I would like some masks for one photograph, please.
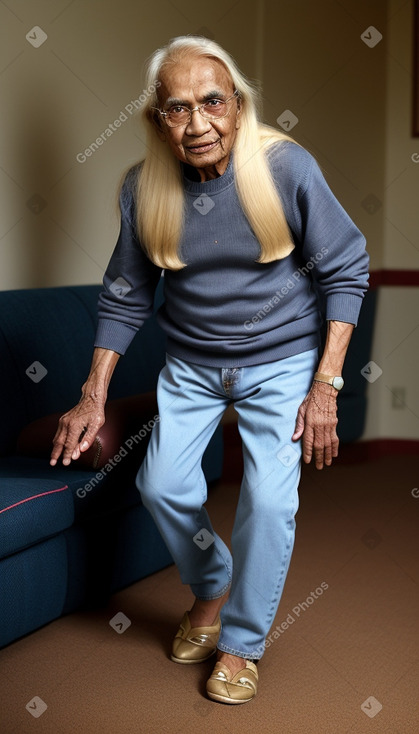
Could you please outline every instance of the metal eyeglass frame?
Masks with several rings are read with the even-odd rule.
[[[208,101],[199,106],[197,106],[191,109],[185,107],[189,113],[189,121],[180,123],[174,125],[170,124],[167,119],[169,112],[153,107],[150,109],[156,110],[165,120],[167,126],[172,128],[177,127],[184,125],[189,125],[192,119],[192,112],[198,111],[204,119],[212,120],[216,120],[223,119],[229,114],[230,110],[227,110],[224,115],[218,116],[213,116],[213,117],[203,114],[202,109],[210,100],[206,100]],[[240,97],[240,92],[236,89],[232,95],[225,100],[218,100],[227,105],[228,102],[235,97]]]

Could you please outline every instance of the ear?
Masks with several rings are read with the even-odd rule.
[[[237,130],[240,126],[241,122],[241,115],[242,109],[241,100],[239,96],[237,100],[236,117],[235,126]]]
[[[163,123],[161,117],[158,112],[150,110],[147,115],[148,119],[154,127],[160,140],[164,142],[166,139],[166,135],[164,130]]]

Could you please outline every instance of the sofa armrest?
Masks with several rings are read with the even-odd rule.
[[[126,441],[137,442],[150,433],[154,423],[158,421],[156,393],[152,391],[146,393],[108,401],[105,406],[105,423],[100,429],[93,444],[88,451],[82,453],[79,459],[72,466],[94,470],[102,469],[120,450]],[[52,449],[52,442],[62,413],[54,413],[35,420],[26,426],[19,435],[16,446],[16,454],[21,455],[48,459]]]

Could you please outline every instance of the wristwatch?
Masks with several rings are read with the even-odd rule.
[[[338,392],[342,389],[344,385],[344,379],[340,376],[331,376],[318,372],[316,372],[313,379],[318,382],[322,382],[330,385],[334,387]]]

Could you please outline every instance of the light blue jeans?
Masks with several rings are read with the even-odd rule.
[[[218,645],[220,650],[249,659],[260,659],[264,651],[264,643],[277,611],[293,549],[301,463],[301,445],[292,441],[298,408],[309,390],[317,364],[317,348],[276,362],[247,367],[223,369],[192,364],[168,355],[166,364],[160,373],[157,392],[160,421],[153,428],[146,456],[137,476],[137,485],[145,505],[153,517],[180,573],[182,582],[189,585],[196,598],[207,600],[221,597],[230,586],[230,595],[221,612],[222,629]],[[203,454],[226,408],[231,402],[235,405],[243,448],[244,471],[231,540],[232,554],[213,529],[204,504],[207,498],[207,487],[201,464]]]

